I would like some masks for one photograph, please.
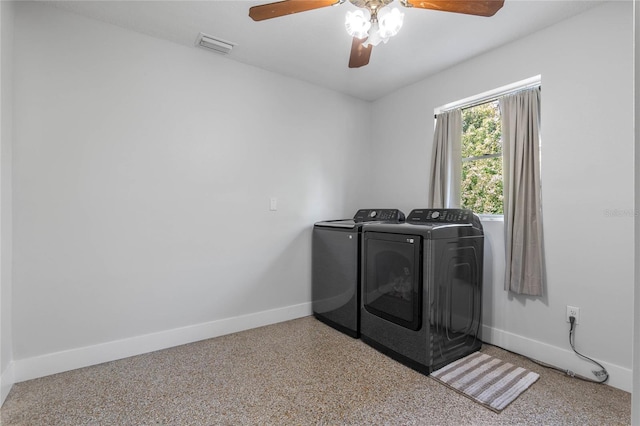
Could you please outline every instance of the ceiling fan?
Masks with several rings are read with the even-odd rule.
[[[349,68],[358,68],[368,64],[371,55],[372,47],[382,42],[386,43],[390,37],[398,33],[401,27],[404,14],[397,8],[390,10],[386,7],[394,0],[348,0],[360,10],[347,12],[345,24],[347,31],[353,38],[349,63]],[[427,9],[489,17],[494,15],[504,5],[504,0],[398,0],[405,7]],[[255,21],[259,21],[301,12],[342,4],[347,0],[285,0],[251,7],[248,15]]]

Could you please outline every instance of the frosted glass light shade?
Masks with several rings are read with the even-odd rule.
[[[394,8],[390,10],[382,8],[378,14],[379,28],[380,37],[385,39],[397,35],[403,24],[404,13],[403,15],[398,8]]]
[[[354,11],[348,11],[346,15],[345,24],[346,29],[349,34],[353,37],[360,39],[367,37],[369,29],[371,26],[370,17],[370,13],[365,9],[361,9]]]

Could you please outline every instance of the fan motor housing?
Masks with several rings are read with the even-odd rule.
[[[357,7],[367,9],[371,11],[374,10],[378,10],[392,2],[394,0],[348,0]]]

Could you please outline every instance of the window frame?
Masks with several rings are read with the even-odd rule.
[[[537,75],[532,77],[509,84],[484,92],[443,105],[434,109],[434,129],[436,121],[435,118],[437,115],[450,110],[457,109],[461,110],[481,105],[490,102],[498,100],[500,97],[525,89],[538,86],[541,86],[541,75]],[[480,219],[488,221],[504,221],[504,215],[478,213]],[[497,158],[497,154],[488,154],[490,155],[478,157],[478,159],[489,158]],[[502,153],[498,156],[502,157]]]

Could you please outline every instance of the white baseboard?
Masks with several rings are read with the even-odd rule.
[[[579,357],[572,350],[554,346],[495,328],[483,326],[482,333],[482,340],[508,350],[559,368],[572,371],[576,374],[584,377],[596,379],[591,371],[599,367]],[[623,367],[593,358],[604,366],[609,374],[608,385],[628,392],[632,392],[632,369]]]
[[[296,305],[203,323],[115,341],[53,353],[25,359],[14,360],[13,377],[15,383],[75,369],[129,357],[237,332],[311,315],[312,311],[311,302]]]
[[[12,387],[15,382],[15,371],[14,366],[16,365],[12,362],[10,362],[6,369],[0,373],[0,407],[1,407],[8,395]]]

